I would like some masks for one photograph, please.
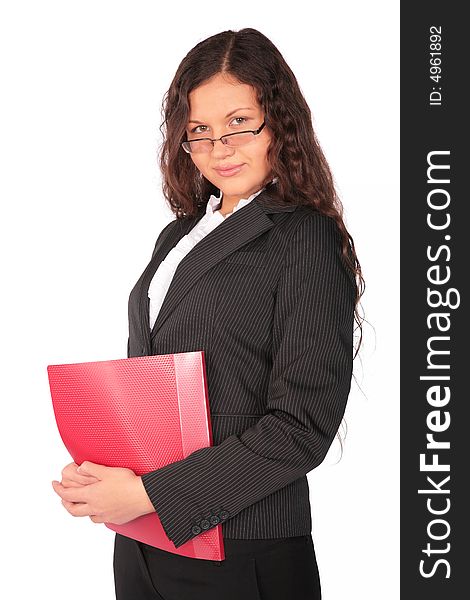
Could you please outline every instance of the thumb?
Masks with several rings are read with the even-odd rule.
[[[91,475],[100,478],[100,475],[104,473],[105,466],[88,461],[85,461],[77,468],[77,472],[83,475]]]

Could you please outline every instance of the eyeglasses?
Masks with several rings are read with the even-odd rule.
[[[260,127],[256,130],[242,131],[224,135],[217,139],[205,138],[200,138],[193,140],[181,142],[181,144],[184,150],[188,153],[207,153],[212,151],[216,141],[220,140],[222,143],[231,147],[235,147],[242,146],[249,143],[254,140],[254,136],[258,135],[265,126],[264,120]]]

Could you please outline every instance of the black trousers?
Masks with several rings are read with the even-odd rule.
[[[225,561],[212,561],[195,559],[174,554],[161,550],[116,533],[113,560],[116,600],[321,600],[321,592],[319,574],[311,535],[267,540],[250,540],[224,539]]]

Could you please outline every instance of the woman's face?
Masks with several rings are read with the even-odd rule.
[[[253,87],[239,82],[231,76],[218,74],[192,91],[189,95],[190,112],[186,129],[188,140],[206,137],[214,139],[223,135],[240,131],[257,130],[264,121],[264,113],[258,101]],[[271,169],[267,161],[267,152],[271,138],[271,133],[266,126],[248,144],[236,147],[230,147],[218,140],[210,153],[190,153],[191,158],[198,169],[207,179],[223,192],[223,201],[224,211],[230,210],[241,198],[247,198],[266,184],[271,175]],[[233,174],[221,174],[217,169],[243,165]]]

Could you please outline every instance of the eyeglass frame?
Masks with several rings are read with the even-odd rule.
[[[265,120],[257,130],[246,130],[223,135],[219,138],[211,139],[213,138],[200,138],[189,140],[181,141],[181,145],[188,154],[192,152],[186,148],[184,144],[193,142],[202,141],[211,141],[212,145],[212,150],[215,146],[215,142],[220,140],[224,145],[227,145],[224,139],[235,135],[239,135],[245,133],[251,133],[255,136],[259,135],[262,130],[265,126]],[[242,146],[246,144],[242,144]]]

